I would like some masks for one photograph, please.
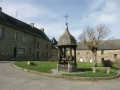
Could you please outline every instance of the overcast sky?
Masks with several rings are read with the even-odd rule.
[[[49,38],[55,37],[58,40],[60,36],[64,33],[65,29],[65,25],[66,21],[64,17],[66,14],[66,12],[69,16],[68,21],[69,30],[72,35],[78,40],[78,36],[81,34],[84,29],[85,26],[90,25],[95,26],[99,24],[104,24],[111,28],[112,33],[112,37],[113,37],[116,39],[120,39],[120,0],[0,0],[0,7],[2,7],[2,11],[9,15],[27,23],[34,23],[36,28],[41,28],[41,27],[45,29],[45,32]],[[16,13],[17,11],[17,15],[16,17]]]

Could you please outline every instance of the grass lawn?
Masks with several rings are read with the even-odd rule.
[[[25,68],[31,70],[33,70],[46,73],[53,73],[49,70],[56,68],[57,68],[57,62],[43,61],[34,61],[35,65],[27,65],[27,61],[20,61],[18,62],[14,62],[15,65],[21,67],[21,68]]]
[[[62,75],[70,76],[85,77],[103,77],[116,76],[117,74],[116,69],[119,69],[120,67],[120,65],[114,65],[112,69],[111,70],[110,74],[107,74],[105,70],[99,70],[95,72],[97,73],[93,73],[91,67],[92,67],[92,63],[84,62],[77,62],[77,66],[78,70],[85,72],[82,74],[64,74]],[[49,70],[56,68],[57,68],[57,62],[43,61],[34,61],[35,65],[27,65],[27,61],[22,61],[18,62],[14,62],[14,64],[17,66],[31,70],[33,70],[46,73],[51,73],[51,71]],[[98,65],[98,67],[101,67],[102,66],[99,62]]]
[[[116,65],[114,65],[110,72],[110,74],[108,74],[107,75],[106,70],[97,70],[96,73],[93,73],[91,67],[92,67],[92,63],[86,62],[78,62],[77,65],[77,69],[84,72],[83,74],[64,74],[62,75],[71,76],[84,77],[103,77],[116,76],[117,74],[116,69],[119,69],[120,67],[120,66]],[[102,64],[100,63],[96,64],[99,66],[97,67],[102,67]]]

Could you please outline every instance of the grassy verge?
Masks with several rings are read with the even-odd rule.
[[[85,72],[81,74],[64,74],[62,75],[70,76],[85,77],[103,77],[116,76],[117,74],[116,69],[119,69],[120,67],[120,65],[114,65],[112,69],[111,70],[110,74],[107,74],[105,70],[99,70],[95,73],[93,73],[91,67],[92,67],[92,63],[84,62],[78,62],[77,65],[78,70]],[[56,68],[57,68],[57,62],[43,61],[34,61],[35,65],[27,65],[27,62],[25,61],[21,62],[15,62],[13,63],[17,66],[31,70],[33,70],[46,73],[51,73],[51,71],[49,70]],[[102,66],[99,62],[98,65],[98,67],[101,67]]]
[[[66,76],[71,76],[84,77],[105,77],[116,76],[117,74],[116,70],[112,69],[111,68],[110,74],[107,74],[105,70],[99,70],[95,73],[94,73],[90,70],[91,71],[86,71],[82,74],[62,74]]]
[[[27,61],[21,61],[19,62],[14,62],[15,65],[19,67],[24,68],[31,70],[33,70],[46,73],[51,73],[51,71],[49,70],[56,68],[57,68],[57,62],[43,61],[34,61],[35,65],[27,65]]]
[[[78,70],[85,72],[81,74],[64,74],[62,75],[71,76],[84,77],[105,77],[116,76],[117,74],[116,69],[119,69],[120,67],[120,65],[114,65],[113,68],[112,67],[109,75],[108,73],[107,75],[106,70],[97,70],[96,73],[93,73],[91,67],[92,67],[92,63],[86,62],[80,62],[82,63],[77,63],[77,66]],[[102,67],[102,64],[100,63],[98,63],[98,67]]]

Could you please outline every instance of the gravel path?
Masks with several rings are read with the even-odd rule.
[[[6,62],[0,61],[0,90],[120,90],[120,78],[118,78],[113,80],[97,81],[92,82],[90,81],[71,81],[63,79],[55,78],[53,78],[45,76],[38,75],[23,71],[24,70],[20,70],[12,67],[10,65],[11,62],[7,62],[6,60]]]

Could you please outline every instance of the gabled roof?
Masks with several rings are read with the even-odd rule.
[[[115,39],[113,40],[109,40],[108,43],[104,44],[99,47],[99,50],[115,50],[120,49],[120,39]],[[77,50],[88,50],[88,48],[83,42],[79,42],[77,43],[78,45]],[[105,42],[106,41],[102,41],[101,43]]]
[[[43,32],[39,29],[35,27],[30,27],[32,26],[28,24],[19,20],[8,15],[2,12],[0,12],[0,24],[7,25],[8,26],[16,29],[30,34],[35,35],[44,39],[49,40],[45,33]]]
[[[58,43],[54,37],[51,39],[51,47],[52,49],[56,49],[56,47],[57,43]]]
[[[51,39],[51,43],[55,46],[56,46],[58,42],[57,41],[54,37]]]

